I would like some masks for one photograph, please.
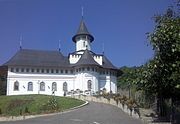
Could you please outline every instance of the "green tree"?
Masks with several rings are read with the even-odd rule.
[[[155,27],[153,32],[148,34],[148,38],[155,52],[154,58],[144,65],[142,69],[140,71],[141,75],[137,81],[139,86],[145,91],[156,95],[158,99],[157,104],[158,111],[160,115],[160,116],[164,116],[166,114],[164,111],[164,99],[168,98],[172,98],[172,100],[178,99],[180,94],[180,21],[179,14],[178,10],[176,10],[172,8],[168,8],[165,14],[155,16],[154,21],[155,19]]]
[[[120,70],[121,73],[118,77],[118,88],[124,88],[128,86],[129,84],[133,85],[133,83],[137,77],[138,75],[138,73],[136,73],[137,71],[140,67],[129,67],[123,66],[125,67],[121,67]]]

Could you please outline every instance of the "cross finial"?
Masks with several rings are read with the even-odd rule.
[[[102,45],[102,52],[104,56],[105,47],[104,49],[104,42]]]
[[[84,12],[84,7],[82,5],[81,10],[81,12],[82,16],[81,14],[83,20]]]
[[[59,41],[59,51],[61,51],[61,47],[60,40]]]
[[[19,42],[20,48],[21,50],[22,48],[22,41],[23,39],[21,34]]]

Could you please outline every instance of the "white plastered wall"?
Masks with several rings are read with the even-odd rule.
[[[107,92],[113,91],[111,92],[115,93],[117,92],[117,83],[116,78],[117,80],[116,76],[102,75],[100,75],[100,79],[99,82],[100,88],[98,89],[103,90],[105,88]]]
[[[52,93],[52,83],[55,82],[57,83],[57,91],[55,91],[55,95],[59,96],[63,96],[64,92],[63,91],[63,83],[66,82],[67,82],[68,87],[68,91],[72,90],[73,89],[74,81],[74,75],[62,75],[44,74],[20,74],[9,72],[8,71],[7,86],[7,95],[15,95],[32,94],[44,94],[51,95]],[[18,91],[14,91],[14,82],[17,81],[19,82],[19,89]],[[28,82],[33,82],[33,91],[28,91]],[[40,82],[44,82],[45,84],[45,91],[40,91]]]
[[[89,49],[87,50],[91,50],[91,45],[89,40],[85,40],[81,39],[77,41],[76,42],[76,51],[84,50]],[[85,43],[85,44],[84,45],[84,43]]]
[[[79,55],[73,54],[75,55],[70,54],[69,58],[70,64],[74,64],[78,62],[78,61],[81,57],[81,55]]]
[[[96,62],[101,65],[102,65],[102,56],[95,56],[93,57]]]

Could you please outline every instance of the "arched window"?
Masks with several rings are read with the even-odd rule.
[[[68,88],[67,83],[68,82],[64,82],[63,85],[63,91],[65,91],[66,92]]]
[[[92,81],[90,80],[88,80],[87,85],[88,90],[91,90],[92,88]]]
[[[14,91],[18,91],[19,89],[19,83],[20,82],[16,81],[14,83]]]
[[[52,84],[52,91],[57,91],[57,84],[58,83],[54,82]]]
[[[33,91],[33,83],[32,82],[28,82],[28,91]]]
[[[45,84],[46,83],[42,82],[40,84],[40,91],[45,91]]]

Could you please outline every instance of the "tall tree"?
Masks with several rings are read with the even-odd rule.
[[[135,67],[137,66],[132,67],[128,67],[124,66],[123,68],[122,66],[119,70],[121,71],[119,71],[120,75],[118,75],[118,88],[124,88],[128,86],[129,84],[133,84],[134,80],[137,78],[138,74],[137,72],[136,74],[137,70],[141,67]]]
[[[160,115],[160,116],[164,116],[165,114],[163,106],[164,104],[164,99],[169,98],[176,99],[180,99],[180,46],[180,19],[178,10],[176,10],[172,8],[168,8],[165,14],[155,16],[154,21],[155,19],[155,27],[153,32],[148,34],[148,38],[152,47],[155,51],[154,58],[144,65],[144,68],[142,68],[141,73],[141,77],[139,81],[139,86],[146,91],[150,93],[152,93],[156,95],[158,99],[158,111]]]

